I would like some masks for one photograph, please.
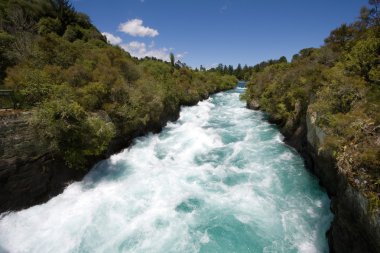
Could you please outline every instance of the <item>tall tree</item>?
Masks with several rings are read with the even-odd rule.
[[[219,63],[216,69],[218,71],[216,72],[223,73],[223,66],[224,68],[223,64],[220,63],[220,65]]]
[[[173,53],[171,51],[170,56],[170,62],[172,66],[173,68],[175,64],[175,57]]]
[[[228,73],[229,75],[233,75],[234,73],[234,69],[232,65],[229,65],[228,68]]]
[[[60,21],[62,25],[62,27],[60,32],[61,36],[65,31],[67,26],[73,22],[75,21],[75,11],[72,5],[69,0],[52,0],[52,3],[56,10],[58,18]]]
[[[240,63],[239,63],[235,71],[236,78],[237,77],[240,81],[242,78],[242,68]]]

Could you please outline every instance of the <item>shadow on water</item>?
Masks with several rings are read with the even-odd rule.
[[[100,162],[87,174],[82,183],[83,183],[84,188],[89,189],[96,187],[99,184],[103,182],[117,181],[126,176],[131,175],[132,171],[131,167],[123,160],[115,162],[113,162],[109,159]]]

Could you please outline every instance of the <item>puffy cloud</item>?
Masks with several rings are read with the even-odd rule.
[[[149,57],[153,57],[164,60],[165,61],[169,61],[169,57],[170,51],[166,48],[160,48],[156,49],[155,50],[153,42],[151,45],[147,46],[145,43],[136,41],[132,41],[127,44],[124,44],[120,45],[123,49],[127,51],[133,56],[139,58]]]
[[[110,33],[104,32],[103,31],[102,35],[106,36],[108,42],[115,45],[119,44],[123,41],[122,40],[121,38]]]
[[[118,45],[133,56],[139,58],[150,57],[154,57],[166,61],[170,61],[170,53],[175,49],[171,48],[169,49],[164,47],[162,48],[156,48],[154,41],[147,45],[143,42],[136,41],[132,41],[128,43],[123,43],[121,38],[110,33],[104,32],[102,34],[107,37],[107,40],[112,44]],[[148,27],[143,27],[143,21],[139,19],[133,19],[119,25],[119,31],[124,32],[133,36],[139,36],[143,37],[148,36],[153,37],[159,35],[158,31]],[[182,60],[187,53],[187,52],[175,54],[176,59]]]
[[[133,36],[146,37],[146,36],[153,37],[159,35],[158,31],[149,27],[147,27],[143,26],[143,21],[139,19],[133,19],[119,25],[119,31],[121,31],[125,33]]]

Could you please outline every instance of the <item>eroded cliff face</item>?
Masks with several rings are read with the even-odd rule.
[[[377,213],[370,213],[368,199],[354,187],[350,183],[345,173],[346,169],[339,169],[335,158],[331,153],[323,148],[326,135],[322,129],[316,125],[317,118],[317,114],[309,107],[305,113],[295,107],[296,114],[284,122],[282,121],[278,122],[274,120],[268,115],[270,121],[279,125],[281,132],[284,134],[286,143],[294,147],[304,158],[307,165],[320,180],[321,185],[325,187],[331,199],[331,209],[334,214],[334,219],[327,234],[331,252],[340,253],[375,253],[380,252],[380,215]],[[251,109],[259,109],[261,105],[256,101],[247,101],[247,107]]]
[[[20,210],[34,205],[43,203],[62,192],[69,184],[75,181],[81,180],[96,163],[116,153],[129,146],[136,137],[141,136],[149,132],[157,133],[161,131],[168,121],[174,121],[178,119],[180,112],[180,105],[174,106],[165,105],[165,108],[159,118],[151,120],[145,125],[137,128],[132,132],[126,135],[118,133],[101,156],[93,157],[88,157],[85,170],[72,168],[68,167],[62,158],[54,155],[39,139],[30,123],[31,111],[4,110],[0,111],[0,213],[8,211]],[[211,94],[206,93],[197,98],[182,104],[185,105],[195,105],[201,100],[208,98]],[[98,111],[98,116],[106,120],[111,120],[105,111]]]
[[[144,127],[138,129],[129,136],[117,136],[112,140],[107,149],[101,156],[88,158],[85,170],[72,168],[68,167],[61,157],[55,155],[42,144],[29,122],[32,112],[9,110],[0,112],[0,213],[8,211],[18,210],[42,203],[59,194],[63,191],[65,187],[74,181],[81,180],[91,167],[101,160],[115,153],[128,146],[135,137],[142,135],[148,132],[159,132],[168,121],[177,119],[179,115],[179,107],[166,110],[157,121],[152,121]],[[99,112],[101,117],[110,118],[103,112]]]
[[[0,212],[12,210],[18,210],[28,206],[41,203],[46,201],[52,196],[59,194],[70,181],[82,178],[85,172],[69,168],[65,164],[61,159],[52,157],[50,151],[43,147],[34,132],[28,121],[32,113],[28,112],[9,110],[0,112]]]
[[[335,216],[328,234],[330,245],[333,252],[352,252],[356,253],[375,252],[380,252],[380,216],[376,213],[370,213],[368,199],[361,193],[351,185],[343,168],[338,168],[335,160],[332,154],[322,148],[326,134],[316,125],[317,114],[309,108],[306,115],[307,133],[307,144],[308,152],[313,162],[313,171],[320,179],[322,184],[327,190],[331,197],[331,209]]]

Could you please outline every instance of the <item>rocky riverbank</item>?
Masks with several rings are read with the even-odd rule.
[[[0,213],[8,211],[20,210],[38,204],[46,202],[51,198],[61,193],[67,185],[74,181],[81,180],[96,163],[129,146],[134,138],[141,136],[149,132],[157,132],[161,131],[168,121],[174,121],[178,119],[180,110],[180,105],[175,108],[166,107],[157,121],[151,121],[146,125],[137,129],[128,136],[117,135],[110,143],[107,150],[97,157],[87,157],[86,170],[80,170],[68,167],[65,163],[62,157],[54,155],[41,144],[30,123],[32,111],[8,110],[4,110],[0,112]],[[198,103],[199,99],[195,100],[187,101],[185,105],[190,106]],[[101,117],[110,120],[104,111],[98,111]],[[208,98],[210,94],[207,93],[202,95],[201,100]]]
[[[339,253],[345,253],[349,252],[358,253],[371,253],[380,252],[380,218],[378,213],[372,213],[369,208],[369,201],[362,193],[352,186],[343,170],[338,169],[337,163],[332,153],[328,152],[322,148],[326,134],[316,125],[317,115],[309,106],[307,112],[302,113],[300,109],[294,117],[289,119],[285,122],[272,118],[268,114],[268,121],[278,124],[285,137],[286,143],[295,148],[304,158],[307,165],[320,180],[321,185],[325,187],[331,199],[331,209],[334,214],[334,219],[327,234],[330,248],[330,252]],[[256,110],[261,109],[258,101],[252,100],[247,102],[247,107]]]

